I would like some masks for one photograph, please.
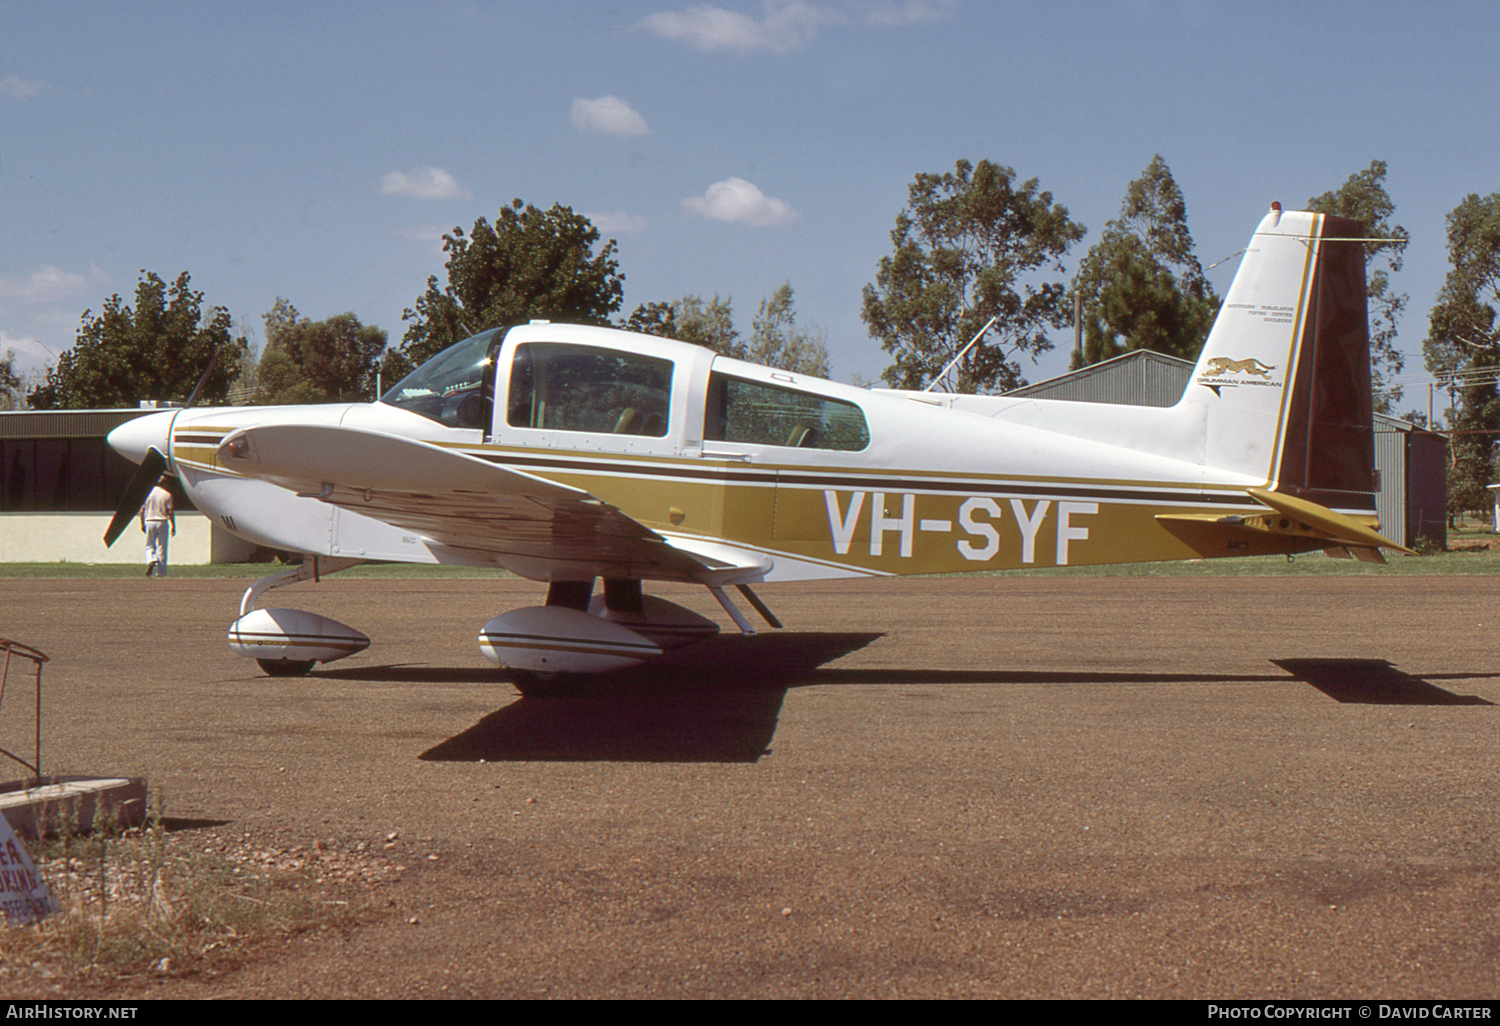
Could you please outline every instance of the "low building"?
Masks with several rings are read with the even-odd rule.
[[[102,539],[116,505],[137,467],[108,447],[104,437],[116,426],[152,409],[0,412],[0,563],[39,562],[144,563],[143,534],[133,526],[112,547],[106,548]],[[178,564],[243,561],[252,551],[246,543],[217,527],[195,509],[180,490],[176,492],[177,532],[171,543],[170,562]]]

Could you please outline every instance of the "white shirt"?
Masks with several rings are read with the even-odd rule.
[[[148,496],[142,508],[142,522],[164,522],[172,519],[173,509],[173,504],[170,492],[158,484]]]

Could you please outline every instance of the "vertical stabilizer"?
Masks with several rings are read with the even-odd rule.
[[[1206,426],[1204,465],[1264,479],[1268,489],[1348,512],[1374,511],[1374,451],[1362,225],[1354,221],[1273,207],[1255,234],[1221,309],[1179,406],[1198,409]]]

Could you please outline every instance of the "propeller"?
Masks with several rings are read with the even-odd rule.
[[[167,458],[160,449],[150,446],[122,494],[113,517],[103,537],[106,547],[112,546],[142,506],[152,489],[161,478],[168,465]],[[202,391],[217,362],[218,350],[214,349],[208,364],[183,409],[192,407]]]
[[[191,408],[197,400],[216,364],[219,353],[217,347],[213,351],[208,365],[183,408]]]
[[[121,496],[117,509],[103,537],[106,547],[112,546],[144,503],[147,497],[161,477],[166,467],[166,458],[158,448],[151,447],[147,451]]]

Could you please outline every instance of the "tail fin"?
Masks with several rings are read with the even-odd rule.
[[[1204,464],[1265,479],[1266,489],[1353,514],[1374,512],[1374,450],[1362,224],[1354,221],[1304,212],[1283,212],[1275,205],[1258,228],[1222,306],[1179,407],[1198,408],[1206,428]]]

